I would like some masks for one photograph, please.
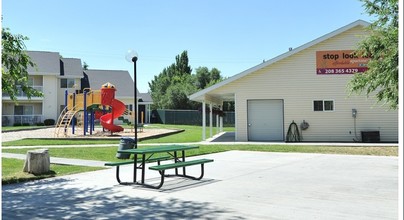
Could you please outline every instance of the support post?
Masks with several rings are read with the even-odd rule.
[[[204,100],[202,103],[202,130],[203,128],[202,133],[202,140],[205,141],[206,139],[206,104]]]
[[[83,128],[84,136],[86,135],[88,124],[88,115],[86,105],[87,99],[86,101],[87,97],[87,92],[85,89],[83,96],[83,111],[84,109],[83,113],[84,115],[83,120],[84,120],[83,124],[84,122]]]
[[[150,104],[146,105],[148,106],[148,122],[146,123],[151,123],[151,105]]]
[[[135,105],[134,107],[136,111],[134,117],[134,134],[135,143],[134,148],[136,149],[138,145],[137,146],[138,142],[137,128],[138,122],[138,105],[137,88],[137,65],[136,67],[137,59],[137,53],[135,57],[134,55],[132,58],[132,62],[134,63],[134,105]]]
[[[210,125],[210,139],[213,135],[212,136],[213,132],[213,105],[211,102],[209,105],[210,111],[209,116],[210,122],[209,127]]]
[[[61,110],[63,111],[65,108],[68,112],[68,108],[67,110],[66,108],[68,104],[68,90],[65,90],[65,95],[64,108]],[[68,133],[67,132],[67,128],[65,126],[64,130],[64,134]],[[61,114],[66,114],[66,112],[61,112],[63,113]],[[60,122],[55,122],[58,123]]]
[[[64,107],[65,109],[68,104],[68,90],[65,90],[65,98]]]
[[[91,109],[90,114],[90,132],[89,130],[90,134],[91,135],[92,135],[94,122],[94,111],[95,110]]]
[[[216,134],[220,133],[219,132],[219,116],[217,113],[216,118],[216,122],[215,120],[216,126]]]
[[[73,119],[74,123],[72,123],[71,127],[72,125],[72,134],[75,134],[75,122],[76,124],[75,116],[73,116]],[[76,105],[76,93],[73,93],[73,109]],[[66,129],[65,132],[66,134]]]
[[[220,117],[220,132],[223,132],[223,117],[224,116]],[[221,105],[220,108],[221,111],[223,111],[223,105]]]

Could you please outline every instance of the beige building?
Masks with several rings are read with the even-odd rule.
[[[115,97],[123,102],[129,110],[137,109],[133,107],[134,101],[134,86],[133,81],[128,71],[114,70],[83,70],[81,60],[77,58],[62,58],[58,52],[35,51],[26,51],[36,66],[28,68],[29,79],[28,84],[35,89],[42,91],[44,95],[43,97],[32,97],[30,100],[22,90],[18,91],[17,96],[18,102],[16,103],[11,100],[8,94],[2,94],[2,126],[12,126],[18,124],[25,124],[34,125],[38,123],[42,123],[47,119],[54,119],[56,122],[65,105],[65,92],[74,93],[90,86],[92,90],[100,90],[103,84],[109,82],[115,85],[117,89]],[[139,102],[137,104],[148,106],[141,108],[149,111],[145,114],[149,115],[152,100],[148,100],[147,103]],[[148,97],[147,94],[140,95],[137,90],[139,101],[144,97]],[[88,85],[82,85],[84,77],[86,80]],[[122,124],[122,121],[116,119],[114,123]],[[126,116],[130,121],[132,118]]]
[[[211,108],[215,106],[222,106],[224,101],[235,101],[235,141],[286,141],[289,127],[295,121],[304,141],[325,141],[348,142],[359,141],[380,142],[398,142],[398,111],[389,109],[376,102],[375,98],[362,95],[348,95],[347,86],[354,74],[360,74],[365,71],[368,58],[364,57],[356,57],[351,54],[366,34],[367,22],[359,20],[283,54],[231,77],[224,81],[191,95],[189,99],[203,103],[203,109],[207,105]],[[205,131],[202,139],[206,139]]]

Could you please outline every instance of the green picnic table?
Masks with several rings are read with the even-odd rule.
[[[117,179],[120,184],[129,184],[127,183],[121,183],[119,176],[119,165],[134,163],[133,180],[133,184],[138,184],[143,185],[147,187],[157,188],[161,188],[164,182],[165,170],[171,169],[175,169],[175,176],[179,176],[199,180],[203,178],[204,174],[204,164],[214,161],[211,159],[201,159],[186,161],[186,150],[196,149],[200,146],[174,145],[164,145],[160,146],[143,147],[133,149],[119,150],[116,152],[121,153],[134,154],[133,161],[109,163],[105,165],[110,166],[114,166],[116,163],[117,169]],[[161,177],[160,184],[157,186],[152,186],[145,183],[145,174],[146,162],[153,162],[157,161],[158,165],[148,167],[151,170],[159,171]],[[201,175],[198,177],[190,176],[186,174],[186,166],[198,165],[199,163],[201,166]],[[137,180],[137,170],[141,168],[141,179],[139,183]],[[168,159],[171,159],[175,162],[167,164],[161,164],[160,162]],[[154,156],[159,153],[167,154],[169,156],[162,156],[156,157]],[[178,174],[178,168],[182,168],[182,174]],[[178,152],[181,152],[181,157],[178,157]]]

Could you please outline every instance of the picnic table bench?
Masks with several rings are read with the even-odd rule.
[[[120,174],[120,166],[123,165],[133,164],[136,162],[133,160],[123,160],[125,161],[109,162],[105,163],[104,166],[115,166],[116,168],[116,178],[118,183],[121,183],[120,177],[119,172]],[[160,162],[164,160],[168,160],[171,158],[168,156],[163,156],[165,157],[160,157],[150,158],[146,160],[146,164],[147,163],[157,162],[158,165],[160,165]],[[137,163],[141,163],[142,161],[141,157],[140,159],[137,160]]]
[[[154,166],[149,167],[149,169],[159,171],[161,178],[160,184],[156,187],[154,188],[160,188],[164,184],[165,170],[184,167],[195,165],[201,165],[201,174],[199,177],[195,177],[187,175],[185,173],[182,175],[176,174],[177,176],[181,176],[193,179],[198,180],[202,179],[204,175],[204,164],[207,163],[215,161],[212,159],[197,159],[197,160],[178,162],[174,162],[174,163]]]

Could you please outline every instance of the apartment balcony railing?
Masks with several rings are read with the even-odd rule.
[[[21,125],[35,125],[38,123],[42,123],[43,121],[43,115],[2,115],[2,126],[6,126]]]
[[[18,88],[16,93],[16,97],[20,99],[23,98],[27,98],[27,94],[24,92],[23,92],[21,88]],[[34,89],[42,92],[43,90],[43,86],[30,86]],[[2,96],[4,98],[10,97],[8,93],[3,93]]]

